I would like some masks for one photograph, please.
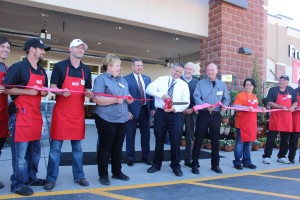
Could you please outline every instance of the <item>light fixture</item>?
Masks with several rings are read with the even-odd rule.
[[[149,53],[150,51],[151,50],[147,50],[145,51]]]
[[[101,45],[101,42],[96,43],[99,45]]]
[[[48,33],[47,32],[45,29],[42,29],[40,33],[39,38],[44,39],[51,40],[52,39],[52,35]]]
[[[116,30],[120,30],[124,29],[120,26],[115,27]]]
[[[238,53],[246,55],[250,55],[254,52],[249,48],[245,47],[241,47],[240,46],[239,51]]]
[[[178,37],[174,37],[173,40],[178,41],[181,39]]]

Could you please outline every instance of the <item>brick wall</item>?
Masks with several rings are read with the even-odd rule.
[[[220,74],[231,74],[235,75],[237,80],[236,83],[238,91],[243,89],[242,85],[245,78],[251,77],[254,59],[258,59],[262,79],[264,78],[266,73],[267,23],[267,11],[263,9],[264,0],[248,0],[249,5],[248,9],[244,9],[219,0],[209,0],[209,30],[208,37],[201,40],[200,49],[201,73],[205,73],[206,67],[209,63],[214,62],[218,66]],[[243,46],[252,49],[253,53],[252,55],[243,55],[238,53],[239,48]]]

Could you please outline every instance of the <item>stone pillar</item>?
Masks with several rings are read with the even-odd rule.
[[[242,86],[244,79],[252,76],[253,61],[257,58],[260,69],[262,81],[266,75],[267,37],[267,11],[263,8],[264,0],[248,0],[248,8],[246,9],[227,3],[221,0],[209,0],[209,30],[208,37],[201,40],[200,49],[201,73],[205,73],[205,68],[209,63],[214,62],[218,66],[220,74],[231,74],[235,75],[237,80],[236,83],[238,90],[243,90]],[[252,55],[243,55],[238,53],[240,47],[246,47],[252,49],[253,53]]]

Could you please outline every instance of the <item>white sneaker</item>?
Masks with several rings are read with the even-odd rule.
[[[270,164],[270,158],[266,157],[264,158],[263,159],[263,163],[266,164]]]
[[[290,164],[290,162],[287,158],[283,157],[284,158],[278,158],[277,161],[284,164]]]

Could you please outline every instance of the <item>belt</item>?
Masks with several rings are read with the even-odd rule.
[[[143,105],[140,107],[147,107],[147,105]]]
[[[220,111],[210,111],[212,112],[208,111],[200,111],[201,113],[212,114],[210,115],[216,114],[220,114]]]

